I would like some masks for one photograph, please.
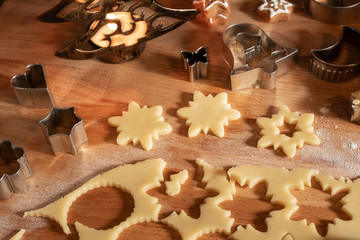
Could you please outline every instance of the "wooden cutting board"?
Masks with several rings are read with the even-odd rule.
[[[147,43],[146,49],[138,59],[121,64],[107,64],[95,59],[79,61],[62,59],[54,56],[54,52],[80,37],[89,23],[83,22],[54,24],[35,21],[36,17],[56,4],[55,0],[14,1],[6,0],[0,9],[0,140],[10,139],[13,145],[24,147],[34,174],[28,179],[31,189],[25,194],[15,194],[10,200],[0,201],[0,239],[8,239],[23,227],[28,230],[23,239],[79,239],[72,224],[76,221],[98,229],[106,229],[120,223],[131,213],[133,206],[132,198],[125,192],[112,188],[100,188],[83,195],[72,205],[68,218],[74,233],[65,236],[58,224],[50,220],[41,218],[21,218],[24,211],[42,207],[72,191],[96,175],[117,166],[152,158],[163,158],[167,163],[165,179],[169,179],[169,174],[186,168],[190,173],[190,180],[186,182],[180,195],[168,198],[164,193],[164,186],[148,191],[152,195],[158,197],[162,207],[161,218],[182,209],[195,219],[199,214],[199,206],[205,198],[215,193],[205,190],[201,182],[202,172],[194,163],[196,158],[202,158],[212,165],[225,168],[245,164],[292,168],[312,168],[337,177],[357,178],[360,174],[360,125],[349,122],[348,110],[350,93],[360,89],[360,76],[344,83],[328,83],[313,76],[307,71],[310,50],[329,46],[339,40],[340,26],[315,21],[302,10],[301,1],[296,1],[297,6],[289,21],[272,24],[266,23],[256,15],[256,8],[262,1],[247,0],[231,1],[231,16],[226,26],[209,29],[190,21],[177,29]],[[234,92],[230,91],[229,74],[231,69],[224,60],[223,54],[222,31],[231,24],[246,22],[257,24],[275,41],[281,45],[299,48],[299,54],[289,72],[277,80],[277,85],[275,90],[251,89]],[[57,107],[75,107],[78,115],[83,119],[89,141],[82,146],[77,156],[69,154],[54,156],[51,147],[44,137],[38,122],[49,114],[50,109],[25,108],[19,105],[9,82],[12,76],[23,72],[26,65],[37,62],[43,64],[49,88]],[[256,118],[262,116],[270,117],[284,103],[293,111],[315,113],[315,130],[322,142],[320,146],[304,146],[292,160],[280,151],[256,148],[260,130],[256,124]],[[107,125],[107,119],[126,111],[130,100],[146,106],[163,105],[165,120],[173,127],[173,132],[154,142],[154,148],[148,152],[136,145],[116,146],[116,129]],[[221,139],[211,134],[188,138],[186,122],[176,117],[176,110],[187,105],[196,89],[208,94],[227,92],[230,105],[242,113],[241,119],[231,122],[225,130],[225,137]],[[337,217],[345,220],[349,218],[342,210],[339,201],[346,193],[334,195],[322,191],[314,180],[312,187],[301,191],[293,191],[299,202],[300,210],[291,217],[296,220],[305,219],[316,224],[319,232],[323,235],[327,232],[327,224]],[[233,201],[221,203],[222,208],[230,210],[235,220],[233,231],[240,225],[252,224],[259,231],[267,231],[265,219],[270,211],[282,207],[270,204],[270,199],[265,196],[266,186],[260,183],[252,189],[238,186]],[[209,77],[193,83],[189,82],[180,57],[180,50],[194,51],[201,46],[208,47]],[[127,228],[118,239],[181,239],[176,231],[159,223],[144,223]],[[161,0],[161,4],[176,8],[191,8],[191,1]],[[198,239],[225,239],[226,235],[210,234]],[[360,29],[360,23],[350,25]]]

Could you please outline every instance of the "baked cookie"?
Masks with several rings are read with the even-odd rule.
[[[294,10],[295,6],[291,3],[288,2],[284,0],[263,0],[263,4],[258,7],[257,12],[258,15],[263,18],[267,21],[273,23],[273,22],[288,21],[290,17],[290,16]]]
[[[228,0],[193,0],[193,7],[198,10],[199,13],[197,14],[196,18],[199,22],[208,26],[208,27],[221,25],[225,25],[230,14],[230,7],[228,3]]]

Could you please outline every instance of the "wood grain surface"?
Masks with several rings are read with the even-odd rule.
[[[72,205],[68,217],[73,234],[65,235],[57,223],[48,219],[31,217],[22,218],[24,211],[42,207],[75,189],[96,175],[120,165],[158,157],[163,158],[167,163],[164,179],[169,179],[169,173],[187,169],[190,173],[190,181],[186,182],[180,195],[168,198],[164,193],[164,185],[148,193],[158,198],[163,207],[160,216],[164,217],[173,211],[183,210],[195,218],[199,213],[199,206],[206,197],[215,194],[205,190],[201,182],[202,172],[194,165],[195,158],[203,158],[212,165],[226,168],[246,164],[293,168],[312,168],[326,174],[356,178],[360,176],[360,126],[349,121],[350,116],[348,112],[350,93],[360,89],[359,76],[345,83],[328,83],[313,76],[307,69],[310,50],[329,46],[339,40],[340,26],[318,22],[304,12],[301,1],[295,1],[296,8],[289,21],[271,24],[265,22],[255,14],[261,0],[230,0],[231,15],[227,25],[211,29],[189,22],[175,30],[148,42],[145,50],[138,59],[121,64],[106,64],[96,59],[84,60],[66,60],[54,56],[54,52],[80,37],[87,27],[88,22],[72,22],[56,24],[38,22],[35,18],[56,4],[58,0],[5,0],[0,9],[0,140],[10,139],[13,145],[24,147],[34,174],[28,180],[31,189],[25,194],[15,194],[11,199],[0,201],[0,239],[8,239],[23,227],[28,230],[22,239],[79,239],[72,224],[76,221],[98,229],[106,229],[118,224],[129,216],[133,207],[132,197],[123,191],[109,187],[93,190],[82,196]],[[234,92],[230,90],[229,74],[231,69],[224,59],[223,54],[225,48],[222,42],[222,31],[231,24],[246,22],[257,24],[275,41],[281,45],[299,48],[299,53],[288,73],[277,80],[277,85],[275,90],[251,89]],[[51,93],[57,107],[75,107],[77,113],[83,120],[89,141],[81,147],[77,156],[66,154],[54,156],[51,147],[43,135],[39,123],[51,110],[21,107],[9,83],[12,76],[23,72],[26,65],[36,62],[43,64]],[[315,113],[315,130],[322,142],[320,146],[306,146],[298,150],[293,160],[287,157],[279,150],[256,148],[260,130],[255,123],[257,117],[264,116],[270,117],[284,103],[293,111]],[[107,119],[126,111],[129,101],[136,101],[142,106],[163,105],[165,120],[173,127],[173,132],[154,142],[154,148],[148,152],[137,145],[118,146],[116,142],[117,130],[107,124]],[[242,113],[241,119],[231,122],[225,130],[225,137],[221,139],[211,134],[188,138],[186,122],[176,117],[176,110],[187,105],[196,89],[208,94],[227,92],[230,105]],[[328,223],[337,217],[345,220],[349,218],[342,210],[339,201],[346,193],[332,196],[327,192],[321,191],[317,183],[313,181],[313,188],[292,192],[298,199],[300,209],[291,219],[305,219],[316,223],[319,233],[325,236]],[[251,224],[260,231],[267,231],[265,219],[270,211],[283,206],[272,205],[265,195],[266,185],[260,184],[251,189],[238,186],[233,201],[221,203],[223,208],[230,210],[235,220],[233,231],[239,225]],[[209,77],[192,83],[188,81],[188,73],[183,70],[180,50],[194,51],[201,46],[208,47]],[[180,235],[174,230],[160,223],[142,223],[126,229],[117,239],[180,239]],[[161,4],[176,8],[191,8],[191,0],[161,0]],[[198,239],[226,239],[226,235],[210,234]],[[360,29],[360,22],[349,25]]]

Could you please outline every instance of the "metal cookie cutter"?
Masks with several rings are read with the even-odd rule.
[[[356,92],[351,93],[351,98],[350,96],[351,103],[351,107],[350,112],[351,116],[350,121],[355,121],[359,123],[360,123],[360,91],[356,91]]]
[[[205,78],[207,78],[208,64],[206,48],[205,47],[201,47],[194,52],[181,51],[181,54],[183,59],[185,70],[189,70],[189,78],[191,82],[194,82],[194,79]]]
[[[342,31],[341,36],[339,41],[333,45],[329,47],[322,49],[311,50],[311,55],[309,68],[312,73],[318,77],[324,80],[332,82],[343,82],[349,80],[357,75],[360,71],[360,32],[353,28],[346,26],[342,26]]]
[[[54,104],[49,91],[47,87],[46,79],[44,73],[42,65],[38,63],[28,65],[25,69],[25,73],[16,75],[11,79],[10,83],[14,90],[18,100],[21,106],[30,107],[34,107],[45,108],[52,107]]]
[[[229,27],[223,32],[223,42],[231,52],[233,60],[232,69],[230,76],[231,82],[231,87],[233,91],[251,87],[259,87],[269,89],[275,88],[276,84],[276,77],[281,75],[288,71],[289,66],[292,59],[297,53],[299,49],[280,46],[269,37],[266,34],[262,29],[257,26],[252,24],[245,23],[243,24],[236,24]]]
[[[330,24],[347,24],[357,21],[355,20],[360,20],[360,0],[304,0],[304,7],[307,12],[316,19]]]
[[[82,119],[76,115],[74,107],[66,108],[63,109],[59,108],[53,107],[50,114],[47,117],[40,121],[40,124],[46,137],[47,137],[51,145],[55,155],[57,155],[64,152],[71,153],[75,155],[77,154],[77,150],[79,146],[88,141],[88,139],[84,127]]]
[[[68,14],[66,19],[61,19],[58,15],[62,9],[73,2],[80,2],[73,0],[63,0],[61,4],[40,17],[43,20],[57,21],[61,22],[63,20],[69,21],[92,20],[92,22],[84,35],[74,42],[55,53],[58,57],[81,60],[96,57],[105,62],[112,63],[121,63],[136,58],[144,51],[147,41],[160,36],[180,26],[194,17],[197,13],[197,9],[174,9],[168,8],[159,4],[154,0],[143,0],[139,1],[127,0],[91,0],[83,1]]]
[[[7,140],[0,142],[0,167],[1,171],[0,186],[0,199],[9,199],[13,193],[23,193],[27,191],[28,187],[26,180],[26,178],[32,174],[32,172],[28,163],[27,158],[23,149],[19,147],[13,147],[11,142]]]

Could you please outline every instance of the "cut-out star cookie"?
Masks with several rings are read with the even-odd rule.
[[[257,125],[262,129],[260,132],[262,136],[259,140],[257,146],[259,148],[265,148],[271,146],[273,146],[275,150],[280,147],[287,156],[291,158],[295,156],[296,151],[296,147],[303,148],[304,143],[312,145],[320,145],[320,140],[317,135],[313,133],[314,129],[312,125],[314,120],[314,114],[310,113],[306,113],[301,115],[297,112],[291,112],[287,106],[284,105],[280,107],[278,114],[273,114],[271,118],[261,117],[256,120]],[[284,122],[295,126],[295,131],[291,137],[281,133],[278,127],[284,126]]]
[[[177,114],[180,118],[186,119],[186,125],[190,125],[188,132],[188,137],[196,137],[202,130],[206,135],[209,130],[215,135],[219,137],[224,137],[224,125],[227,126],[229,120],[238,120],[241,116],[240,112],[231,108],[231,105],[227,103],[227,94],[224,92],[217,94],[214,98],[210,93],[207,97],[199,91],[194,92],[194,101],[189,101],[189,107],[178,109]]]
[[[116,116],[108,118],[108,122],[111,126],[116,127],[119,134],[117,138],[117,143],[123,146],[131,142],[135,145],[140,142],[141,146],[148,151],[152,149],[153,145],[152,139],[158,140],[160,135],[164,135],[169,133],[172,131],[172,127],[168,123],[164,122],[164,119],[161,115],[163,110],[161,106],[154,106],[149,108],[145,105],[142,109],[136,102],[132,101],[128,107],[128,111],[123,111],[121,116]]]

